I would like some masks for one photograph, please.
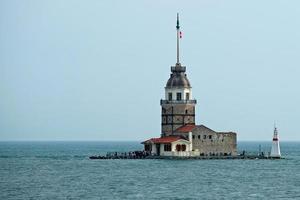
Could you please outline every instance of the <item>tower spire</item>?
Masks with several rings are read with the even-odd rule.
[[[177,13],[177,23],[176,27],[177,33],[177,61],[176,65],[180,65],[179,58],[179,37],[182,37],[180,36],[180,32],[179,17],[179,13]]]

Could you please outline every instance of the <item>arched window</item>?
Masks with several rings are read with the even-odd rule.
[[[184,144],[179,145],[181,144],[177,144],[176,147],[176,151],[186,151],[186,145]]]

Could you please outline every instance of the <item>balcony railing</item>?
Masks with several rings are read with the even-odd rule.
[[[197,102],[195,99],[193,100],[161,100],[160,102],[161,106],[163,104],[196,104]]]

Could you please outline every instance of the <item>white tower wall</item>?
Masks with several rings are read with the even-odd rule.
[[[192,92],[191,88],[165,88],[165,100],[170,100],[168,99],[169,97],[169,93],[172,93],[172,100],[175,101],[177,96],[177,93],[181,93],[182,100],[191,100],[192,98]],[[189,93],[189,99],[186,99],[186,94]]]
[[[272,147],[271,150],[270,157],[275,158],[280,158],[281,156],[279,141],[278,132],[277,133],[277,129],[275,126],[273,139],[272,143]]]

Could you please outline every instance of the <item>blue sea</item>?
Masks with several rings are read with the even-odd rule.
[[[0,142],[0,199],[91,199],[226,199],[300,199],[300,142],[281,142],[282,155],[287,159],[277,160],[90,160],[87,156],[104,154],[108,151],[129,151],[142,149],[142,145],[138,142]],[[258,152],[258,145],[264,151],[270,151],[271,142],[238,142],[238,151]]]

